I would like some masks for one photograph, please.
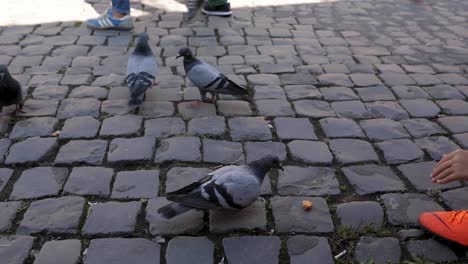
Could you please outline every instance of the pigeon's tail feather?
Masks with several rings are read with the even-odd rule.
[[[143,100],[139,97],[134,97],[132,96],[129,101],[128,104],[131,106],[141,105],[143,102]]]
[[[228,89],[229,90],[235,95],[248,95],[248,90],[245,88],[228,79],[229,84]]]
[[[170,219],[176,216],[184,213],[193,209],[194,208],[187,207],[182,205],[178,203],[171,203],[167,205],[158,209],[158,213],[162,215],[164,218],[169,219]]]

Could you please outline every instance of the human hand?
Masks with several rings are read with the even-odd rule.
[[[440,161],[439,161],[433,169],[431,176],[432,182],[442,184],[448,183],[454,181],[460,181],[458,180],[468,181],[468,151],[459,149],[458,149],[448,154],[444,155]]]

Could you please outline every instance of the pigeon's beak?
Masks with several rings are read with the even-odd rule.
[[[284,168],[280,165],[278,163],[277,169],[282,170],[280,171],[284,171]]]
[[[183,55],[178,54],[180,55],[176,56],[176,60],[177,59],[181,57],[183,57]]]

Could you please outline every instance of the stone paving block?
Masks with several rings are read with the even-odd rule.
[[[356,93],[351,88],[347,87],[328,87],[326,88],[320,88],[320,92],[321,92],[325,100],[330,101],[339,101],[356,100],[360,98],[356,95]]]
[[[284,166],[285,172],[279,171],[278,184],[278,193],[281,195],[301,195],[310,196],[333,195],[340,194],[339,184],[335,175],[335,170],[330,168],[316,167],[306,167]]]
[[[96,137],[100,126],[100,122],[94,118],[89,116],[82,116],[78,117],[74,117],[66,120],[59,137],[66,139],[72,138],[70,139],[79,138],[91,138]]]
[[[293,160],[306,163],[322,163],[329,164],[333,162],[333,157],[327,145],[323,142],[312,141],[300,140],[295,140],[287,144],[290,153]]]
[[[229,263],[278,263],[281,244],[279,237],[275,236],[240,236],[236,237],[223,238],[223,245],[226,258]]]
[[[287,196],[282,197],[276,196],[270,199],[271,205],[273,209],[273,214],[275,223],[276,231],[280,233],[296,232],[311,233],[325,233],[334,231],[334,227],[327,203],[324,199],[319,197]],[[307,200],[312,201],[314,205],[314,209],[310,211],[304,211],[302,205],[302,200]]]
[[[357,73],[353,73],[349,75],[355,86],[369,86],[382,85],[382,83],[377,76],[373,74]]]
[[[38,162],[42,161],[48,157],[58,146],[56,138],[45,138],[33,137],[20,142],[14,144],[10,147],[9,152],[5,160],[5,164],[14,164],[23,163]]]
[[[12,169],[4,168],[0,168],[0,193],[7,184],[13,174],[14,171]]]
[[[42,247],[39,253],[36,257],[34,264],[78,264],[81,254],[81,244],[80,240],[76,239],[68,239],[66,240],[54,240],[46,242]]]
[[[13,142],[9,139],[5,138],[1,139],[0,140],[0,162],[3,162],[6,154],[9,148],[12,143]],[[0,189],[1,191],[1,187]]]
[[[23,264],[28,257],[34,241],[34,237],[28,236],[23,236],[14,235],[10,236],[0,236],[0,243],[2,246],[0,249],[0,263],[17,264]]]
[[[331,105],[337,117],[346,118],[368,118],[372,117],[371,113],[367,110],[364,104],[360,101],[356,101],[352,100],[354,101],[340,101],[331,103]]]
[[[318,84],[317,80],[311,75],[306,73],[289,73],[285,74],[282,74],[280,78],[282,84],[289,85],[311,85]],[[333,84],[345,86],[349,86],[345,75],[335,74],[328,74],[319,76],[319,81],[328,83]]]
[[[225,120],[224,117],[212,116],[214,117],[206,117],[194,118],[189,121],[188,126],[188,132],[191,134],[196,135],[219,136],[224,134],[226,130]]]
[[[388,118],[394,120],[400,120],[409,118],[408,114],[401,105],[396,102],[392,101],[378,101],[374,102],[368,103],[365,104],[367,108],[374,117],[379,118]]]
[[[411,240],[406,244],[406,248],[410,254],[412,254],[421,259],[428,261],[434,261],[439,263],[442,262],[448,262],[455,261],[458,259],[454,252],[448,247],[433,239],[428,239],[426,240]]]
[[[353,85],[352,81],[348,78],[348,75],[344,74],[331,74],[325,73],[327,74],[323,74],[319,75],[318,79],[321,85],[344,86],[347,87],[352,87]]]
[[[23,171],[20,177],[13,186],[13,190],[10,196],[11,201],[12,200],[29,199],[38,198],[46,196],[51,196],[58,195],[61,190],[63,185],[68,177],[68,169],[64,168],[48,167],[36,167],[34,168]]]
[[[271,140],[272,137],[269,125],[264,118],[260,117],[237,117],[229,119],[229,125],[230,129],[231,137],[234,141],[259,140]]]
[[[377,264],[400,263],[401,254],[401,250],[398,239],[391,237],[387,237],[377,238],[368,236],[364,236],[357,242],[354,254],[355,254],[355,259],[361,263],[371,260]]]
[[[409,74],[409,77],[415,80],[416,84],[421,86],[434,85],[442,84],[442,81],[435,76],[430,74],[425,74],[418,73],[414,74]]]
[[[85,195],[108,196],[110,193],[110,186],[114,170],[109,168],[93,167],[74,167],[64,187],[64,192],[69,193],[81,195]]]
[[[443,100],[437,101],[437,104],[442,108],[443,112],[444,112],[449,115],[467,115],[468,113],[468,104],[466,101],[459,99],[454,99],[452,100]]]
[[[371,119],[369,120],[364,120],[360,122],[361,127],[369,138],[373,140],[380,140],[393,139],[408,138],[410,137],[404,128],[399,122],[388,119]]]
[[[196,237],[180,236],[174,238],[169,241],[168,246],[166,253],[166,263],[171,264],[182,264],[199,263],[214,264],[214,243],[206,237]]]
[[[165,198],[162,197],[149,200],[146,210],[146,219],[149,223],[149,232],[153,235],[164,235],[187,234],[195,234],[203,228],[203,212],[194,210],[185,213],[175,217],[171,219],[166,219],[160,215],[157,211],[160,208],[170,203]]]
[[[92,77],[90,74],[76,74],[72,75],[65,75],[60,82],[61,85],[87,85],[91,83]]]
[[[101,140],[72,140],[61,147],[59,151],[55,160],[55,164],[85,164],[98,165],[102,164],[107,147],[108,144],[107,141]]]
[[[37,74],[39,75],[35,75],[29,80],[28,85],[28,86],[32,86],[51,85],[57,85],[59,84],[61,79],[62,79],[62,74],[45,74],[41,75]]]
[[[430,176],[432,172],[432,170],[436,164],[436,162],[431,161],[429,162],[423,162],[413,163],[401,165],[397,167],[400,172],[406,177],[417,190],[424,192],[424,191],[441,189],[441,190],[454,188],[461,186],[459,182],[453,182],[446,184],[442,184],[444,185],[432,183]]]
[[[362,140],[352,139],[335,139],[330,141],[329,146],[335,157],[339,162],[345,164],[350,163],[354,163],[368,161],[377,161],[378,159],[377,155],[374,150],[371,144],[367,142]]]
[[[145,136],[153,136],[159,138],[163,138],[185,133],[185,125],[184,121],[180,118],[159,118],[155,119],[145,120]]]
[[[128,263],[149,264],[160,264],[160,256],[161,246],[155,242],[141,238],[102,238],[91,240],[84,264],[98,264],[105,263],[124,264]]]
[[[166,193],[175,191],[192,183],[198,181],[206,176],[213,171],[211,169],[205,168],[178,167],[173,167],[167,172],[166,179]]]
[[[274,119],[274,125],[276,129],[276,133],[280,139],[305,139],[316,140],[317,138],[313,126],[308,119],[304,118],[284,118],[280,117]]]
[[[445,117],[442,117],[437,120],[440,124],[446,128],[452,133],[461,133],[468,132],[468,117],[462,116],[449,116]]]
[[[409,75],[397,73],[382,73],[384,74],[380,74],[380,77],[383,81],[385,85],[390,86],[412,85],[416,84],[416,83]]]
[[[320,263],[327,264],[333,264],[334,262],[332,253],[327,239],[323,237],[308,236],[302,235],[297,235],[290,237],[287,241],[287,246],[291,264],[298,264],[305,263],[316,264]]]
[[[201,143],[199,138],[195,137],[175,137],[162,140],[156,152],[155,162],[176,161],[202,161],[201,149]]]
[[[111,198],[116,199],[129,199],[150,198],[154,198],[158,195],[159,183],[159,171],[155,170],[140,170],[136,171],[124,171],[117,173],[115,181],[113,187]]]
[[[189,102],[183,102],[178,104],[178,110],[180,115],[185,119],[189,119],[199,117],[216,116],[216,110],[214,105],[212,104],[206,103],[202,103],[199,107],[195,107],[191,105],[193,103]]]
[[[88,212],[86,221],[82,229],[82,234],[87,236],[107,234],[106,235],[113,234],[111,235],[120,234],[132,234],[135,230],[137,219],[137,214],[139,213],[141,206],[141,202],[113,202],[97,203],[90,206]]]
[[[436,134],[446,134],[446,131],[443,129],[436,123],[426,119],[405,119],[407,120],[402,120],[400,121],[401,123],[409,133],[412,137],[417,138],[430,136]],[[441,119],[439,119],[439,122],[441,122]]]
[[[453,137],[455,140],[461,147],[465,149],[468,148],[468,133],[462,133],[464,134],[459,134],[453,135]]]
[[[371,87],[361,88],[356,88],[356,90],[361,99],[366,102],[373,101],[386,101],[397,100],[391,91],[391,90],[383,86],[375,86]]]
[[[59,109],[57,115],[57,119],[67,119],[72,117],[81,116],[90,116],[95,118],[99,117],[99,113],[101,105],[100,101],[90,98],[83,99],[66,99],[62,101]]]
[[[382,225],[384,218],[384,212],[381,206],[377,202],[367,201],[353,201],[355,202],[350,202],[339,204],[336,209],[336,213],[341,225],[351,227],[351,228],[362,229],[368,226],[371,226],[375,229],[380,229]]]
[[[0,202],[0,232],[6,232],[12,225],[17,213],[21,208],[22,207],[22,203],[20,202],[15,201],[11,202]]]
[[[257,108],[260,115],[267,116],[275,117],[290,116],[294,116],[295,114],[291,107],[291,106],[288,101],[284,100],[262,100],[260,101],[256,101]]]
[[[33,116],[55,116],[58,107],[59,101],[55,100],[36,100],[30,99],[25,101],[23,108],[24,113],[21,113],[20,116],[32,117]]]
[[[54,86],[47,85],[43,86],[40,86],[35,88],[32,94],[33,99],[52,100],[57,100],[64,99],[69,90],[70,89],[66,86]]]
[[[446,73],[448,74],[439,74],[435,75],[436,77],[442,81],[447,84],[454,85],[467,85],[468,83],[468,79],[463,76],[464,75],[456,74],[452,74]]]
[[[48,117],[36,117],[34,118],[30,118],[16,123],[11,132],[9,136],[10,139],[18,139],[30,137],[41,136],[50,136],[54,130],[54,128],[58,122],[56,118]]]
[[[413,143],[410,139],[389,139],[376,144],[376,145],[383,153],[385,159],[387,163],[392,164],[404,163],[408,162],[417,161],[422,161],[424,156],[423,151],[419,148],[417,144]]]
[[[266,141],[268,142],[246,142],[245,144],[246,162],[248,163],[253,161],[258,160],[268,155],[273,155],[277,156],[281,160],[286,160],[286,149],[284,144],[277,142]]]
[[[250,109],[249,102],[236,100],[222,100],[217,102],[218,108],[218,110],[222,116],[248,116],[252,115],[252,110]]]
[[[147,117],[154,117],[152,118],[161,117],[166,117],[173,116],[175,111],[175,110],[174,106],[172,102],[162,101],[153,101],[151,102],[143,102],[143,103],[140,107],[139,114],[144,116]],[[125,102],[125,105],[127,105],[127,102]]]
[[[109,147],[109,151],[107,157],[108,162],[115,163],[129,162],[144,161],[148,161],[152,159],[156,143],[156,139],[153,137],[140,137],[136,138],[121,138],[113,139],[110,143]]]
[[[417,99],[409,100],[404,99],[406,100],[400,100],[400,103],[412,117],[433,117],[438,115],[440,111],[440,109],[436,104],[431,101],[424,99]]]
[[[244,159],[242,144],[237,142],[223,141],[218,140],[204,139],[203,142],[203,160],[206,162],[210,162],[226,164],[234,164],[243,163]]]
[[[365,136],[361,128],[355,121],[351,119],[341,118],[325,118],[320,120],[321,127],[325,134],[329,138],[338,138],[342,137],[353,138],[361,138],[365,137]]]
[[[437,86],[432,86],[424,87],[424,90],[430,94],[433,98],[438,99],[464,99],[465,97],[463,94],[458,91],[455,87],[448,85],[435,85]]]
[[[394,93],[396,94],[399,99],[429,99],[430,95],[423,89],[417,86],[395,86],[391,88]]]
[[[418,219],[420,215],[424,212],[439,211],[444,211],[444,209],[430,198],[423,194],[406,193],[402,194],[398,193],[391,193],[380,196],[384,204],[388,218],[388,222],[392,225],[419,226]]]
[[[443,154],[447,154],[457,149],[459,149],[459,146],[454,143],[453,141],[448,138],[443,136],[437,137],[433,136],[435,137],[429,137],[417,139],[416,138],[415,142],[418,146],[419,147],[429,153],[430,156],[435,160],[439,160],[441,159]]]
[[[369,165],[361,165],[357,166],[353,166],[347,167],[342,168],[342,171],[355,190],[357,194],[361,195],[365,195],[375,193],[383,192],[402,191],[406,190],[404,183],[400,180],[398,176],[394,174],[390,168],[385,166]]]
[[[74,88],[69,96],[71,98],[92,98],[100,100],[102,99],[106,99],[108,95],[108,91],[106,88],[91,86],[79,86],[81,87]]]
[[[103,121],[102,125],[99,136],[126,136],[138,134],[139,131],[142,124],[142,117],[135,115],[123,115],[121,116],[116,116],[108,118]]]
[[[281,85],[281,82],[278,76],[273,74],[254,74],[252,75],[248,75],[247,79],[250,84],[253,85]]]
[[[259,198],[253,204],[246,208],[239,210],[210,210],[209,213],[210,221],[209,228],[211,233],[227,233],[240,230],[265,230],[267,225],[266,214],[265,201],[263,198]]]
[[[336,116],[334,111],[328,102],[317,100],[298,100],[293,103],[296,110],[296,113],[301,116],[311,117],[316,118],[328,117],[332,117]]]
[[[465,188],[460,188],[447,191],[441,193],[441,196],[445,204],[447,204],[451,209],[456,210],[466,210],[468,207],[468,195],[467,197],[468,191],[468,187],[463,187]]]
[[[255,92],[254,97],[255,101],[262,100],[271,99],[286,100],[286,95],[284,89],[278,86],[260,86],[258,85],[254,87]]]
[[[128,104],[128,100],[104,100],[102,104],[102,112],[103,114],[112,115],[122,115],[129,114],[133,110]],[[173,109],[171,113],[170,115],[172,115]],[[145,104],[145,103],[146,102],[142,103]]]
[[[79,225],[85,202],[85,199],[81,197],[69,196],[64,197],[50,198],[32,202],[25,214],[17,230],[17,234],[32,234],[42,232],[49,233],[74,234],[78,233]]]
[[[322,95],[318,89],[313,85],[287,85],[286,84],[285,89],[287,96],[290,100],[307,99],[321,99]]]

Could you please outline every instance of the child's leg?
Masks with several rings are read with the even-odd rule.
[[[126,15],[130,14],[130,1],[128,0],[112,0],[112,10],[114,15],[115,13],[118,17],[119,16],[121,15],[122,17]],[[116,18],[118,18],[117,16]]]

